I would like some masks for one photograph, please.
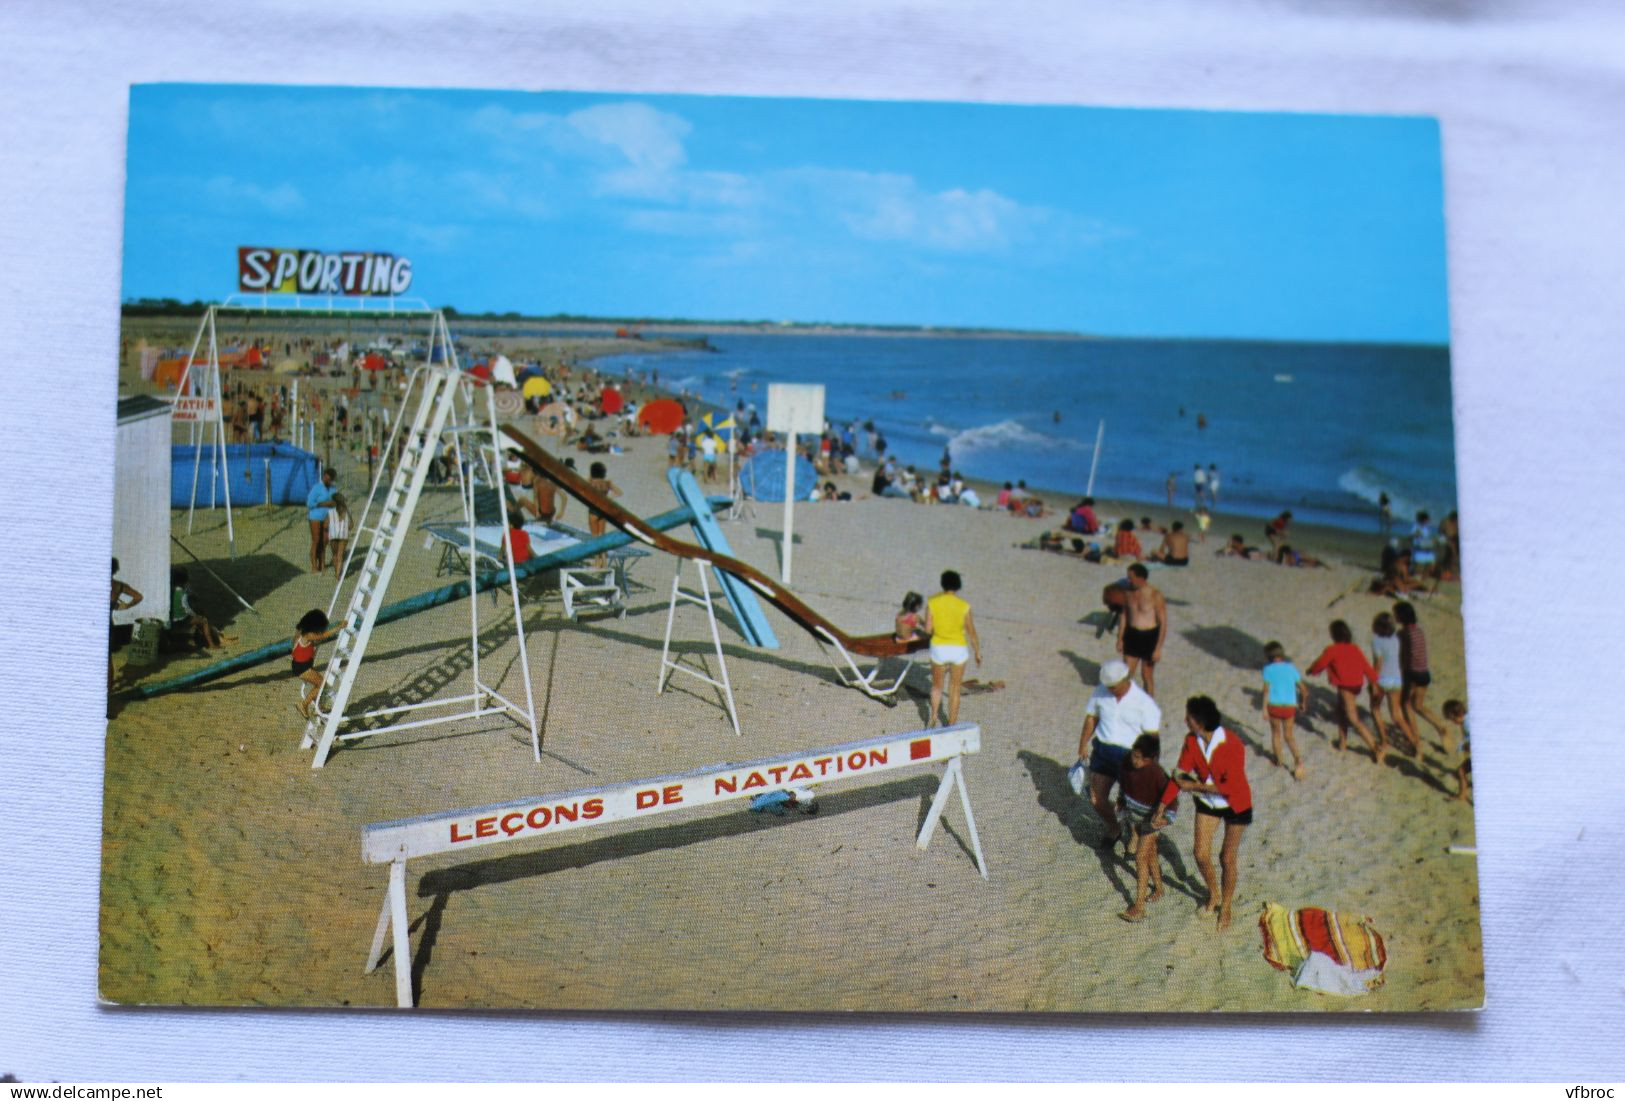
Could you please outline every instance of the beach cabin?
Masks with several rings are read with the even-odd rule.
[[[114,614],[115,624],[132,624],[142,618],[168,619],[171,519],[171,404],[144,394],[118,401],[112,541],[112,555],[120,560],[119,578],[142,594],[143,600],[133,607]]]

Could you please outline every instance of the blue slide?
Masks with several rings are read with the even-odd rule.
[[[700,545],[715,553],[734,557],[731,547],[707,504],[707,499],[692,474],[685,470],[672,468],[667,471],[669,481],[679,501],[693,510],[692,528]],[[741,632],[750,645],[777,650],[779,644],[751,587],[730,573],[715,570]]]

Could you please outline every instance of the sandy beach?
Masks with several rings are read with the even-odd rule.
[[[1310,771],[1302,782],[1270,764],[1259,695],[1263,643],[1278,639],[1303,670],[1324,647],[1331,618],[1347,619],[1363,648],[1385,599],[1348,591],[1374,572],[1378,537],[1295,527],[1292,545],[1333,562],[1323,571],[1213,557],[1232,529],[1258,543],[1260,521],[1219,516],[1187,569],[1152,572],[1169,605],[1170,631],[1157,677],[1165,767],[1178,757],[1185,698],[1207,693],[1246,743],[1257,817],[1242,843],[1236,924],[1222,934],[1196,908],[1204,892],[1192,859],[1189,797],[1162,850],[1169,891],[1138,926],[1115,919],[1134,892],[1133,866],[1091,844],[1103,831],[1091,808],[1067,787],[1086,700],[1112,650],[1098,597],[1123,569],[1016,547],[1054,525],[995,512],[870,498],[866,473],[833,479],[860,500],[796,506],[793,590],[850,633],[888,631],[904,591],[935,592],[942,569],[962,573],[986,659],[966,675],[1004,688],[965,694],[960,719],[981,724],[983,749],[964,764],[990,879],[978,876],[956,801],[926,852],[912,845],[939,771],[929,767],[821,788],[817,816],[747,814],[742,802],[413,863],[408,889],[418,1003],[425,1007],[967,1011],[1425,1010],[1479,1006],[1483,990],[1475,858],[1446,852],[1475,842],[1471,805],[1452,801],[1455,762],[1427,731],[1420,761],[1396,751],[1379,767],[1361,747],[1334,753],[1333,690],[1315,677],[1299,739]],[[565,620],[557,595],[532,582],[523,605],[530,668],[521,667],[507,598],[480,595],[483,676],[512,698],[528,676],[542,716],[543,762],[533,764],[527,731],[505,719],[431,728],[352,743],[312,771],[286,659],[156,699],[115,704],[107,735],[99,993],[113,1003],[393,1006],[390,966],[362,974],[387,875],[360,860],[360,830],[369,823],[793,752],[926,726],[929,674],[922,663],[891,706],[839,685],[814,639],[769,608],[780,649],[754,649],[719,615],[743,733],[735,737],[715,691],[689,679],[655,694],[674,560],[658,554],[636,564],[627,616]],[[203,570],[192,570],[197,606],[237,639],[230,654],[288,637],[302,612],[327,604],[334,576],[309,574],[303,508],[256,505],[236,511],[237,561],[231,561],[221,513],[200,513],[185,544],[254,602],[245,612]],[[1366,997],[1345,1000],[1297,990],[1262,958],[1257,917],[1266,901],[1370,916],[1391,954],[1385,984]],[[469,605],[463,600],[377,630],[355,700],[419,700],[467,683]],[[1466,694],[1459,584],[1416,602],[1433,664],[1432,708]],[[672,509],[664,438],[643,437],[604,459],[628,509],[645,516]],[[762,504],[723,527],[737,557],[778,575],[782,506]],[[396,599],[437,586],[437,554],[411,541],[389,588]],[[701,665],[716,665],[702,611],[679,607],[673,639]],[[130,669],[117,655],[121,686],[201,669],[213,656],[165,655],[153,668]],[[586,338],[550,342],[541,354],[577,359],[626,349]],[[365,500],[365,464],[342,455],[339,489]],[[456,495],[427,491],[417,520],[454,518]],[[1175,519],[1165,507],[1104,503],[1101,515]],[[562,519],[584,525],[587,510],[572,501]]]

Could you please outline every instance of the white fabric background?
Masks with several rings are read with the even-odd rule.
[[[1115,1078],[1501,1078],[1575,1081],[1625,1077],[1621,777],[1617,663],[1625,444],[1620,442],[1625,163],[1625,14],[1608,0],[1153,0],[1067,3],[663,2],[453,3],[280,1],[249,6],[190,0],[132,5],[6,0],[0,14],[0,406],[0,517],[8,530],[0,592],[4,750],[0,758],[0,1071],[35,1081],[338,1078]],[[1454,1016],[1252,1018],[512,1015],[113,1010],[95,1005],[105,593],[127,85],[165,80],[652,91],[1425,114],[1441,117],[1445,146],[1460,492],[1469,569],[1466,595],[1489,1008]]]

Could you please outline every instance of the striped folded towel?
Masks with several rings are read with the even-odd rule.
[[[1365,994],[1382,983],[1388,956],[1383,939],[1369,918],[1337,913],[1316,906],[1292,910],[1275,903],[1266,903],[1260,920],[1264,957],[1272,966],[1290,973],[1295,986],[1348,997]]]

